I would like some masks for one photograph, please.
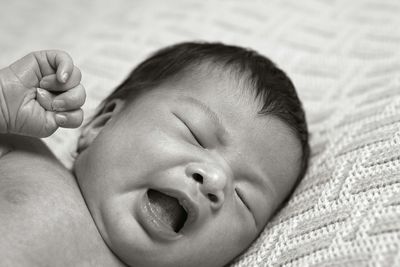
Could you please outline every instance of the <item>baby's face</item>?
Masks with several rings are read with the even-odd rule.
[[[90,146],[76,160],[75,171],[83,194],[93,217],[103,238],[112,250],[125,262],[133,266],[220,266],[225,264],[243,251],[255,239],[279,204],[289,192],[299,171],[300,145],[287,126],[273,117],[257,115],[260,105],[249,92],[239,86],[234,79],[216,74],[187,76],[176,82],[170,82],[140,96],[125,110],[113,116]]]

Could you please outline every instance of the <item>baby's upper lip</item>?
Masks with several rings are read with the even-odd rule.
[[[180,205],[184,208],[187,213],[187,218],[182,229],[183,229],[190,225],[197,220],[199,213],[199,205],[192,199],[190,195],[183,191],[175,189],[176,188],[155,188],[155,190],[157,190],[171,197],[173,197],[177,199]]]

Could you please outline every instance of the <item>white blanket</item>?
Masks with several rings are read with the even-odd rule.
[[[88,99],[84,107],[86,117],[90,116],[99,102],[114,89],[135,65],[156,49],[181,41],[194,40],[220,41],[254,48],[269,57],[285,70],[294,81],[307,112],[313,153],[309,172],[286,207],[279,213],[249,250],[235,261],[236,266],[400,266],[400,88],[400,0],[352,0],[292,0],[246,1],[180,0],[158,1],[133,0],[93,1],[70,0],[66,1],[38,0],[14,1],[0,0],[0,68],[31,51],[52,48],[63,49],[70,53],[83,74],[83,83],[87,89]],[[58,130],[56,134],[44,140],[66,166],[70,167],[79,130]]]

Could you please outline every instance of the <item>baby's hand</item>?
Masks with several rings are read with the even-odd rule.
[[[83,112],[81,108],[85,101],[86,96],[84,87],[80,84],[81,78],[80,70],[74,65],[72,59],[66,52],[53,50],[33,52],[15,62],[8,67],[0,70],[0,133],[10,133],[40,137],[45,137],[49,136],[56,131],[58,127],[73,128],[79,127],[83,120]]]

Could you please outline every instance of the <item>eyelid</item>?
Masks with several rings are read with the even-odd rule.
[[[239,188],[235,188],[235,191],[241,201],[246,207],[250,212],[252,212],[251,208],[249,206],[243,196],[243,194]]]
[[[198,144],[199,145],[202,147],[204,147],[197,136],[191,129],[190,127],[189,127],[184,123],[187,127],[190,132],[195,140]]]
[[[191,129],[187,124],[187,123],[174,113],[172,114],[179,119],[186,127],[189,131],[195,140],[198,144],[199,146],[204,147],[197,136]]]

